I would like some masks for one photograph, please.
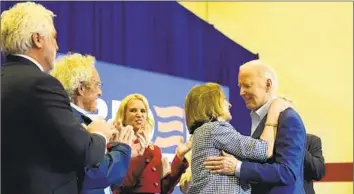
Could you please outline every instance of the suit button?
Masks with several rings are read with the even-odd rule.
[[[152,171],[155,172],[157,170],[156,167],[152,167]]]
[[[146,163],[149,163],[150,161],[150,159],[148,157],[146,160]]]
[[[160,186],[159,185],[157,182],[155,182],[152,184],[156,187]]]

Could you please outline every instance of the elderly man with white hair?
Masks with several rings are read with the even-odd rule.
[[[273,156],[264,163],[258,163],[254,161],[240,161],[234,157],[226,156],[214,157],[210,158],[205,162],[206,168],[210,169],[212,173],[233,175],[239,178],[242,183],[252,183],[252,194],[304,194],[303,181],[303,175],[306,139],[306,131],[302,121],[298,113],[291,107],[284,110],[280,115],[277,123],[266,123],[267,113],[272,100],[276,98],[276,90],[278,86],[278,81],[275,71],[270,67],[260,60],[254,60],[245,64],[240,67],[238,79],[240,90],[240,94],[245,102],[246,106],[251,112],[251,117],[252,121],[251,132],[253,138],[259,138],[265,126],[271,126],[277,129],[276,140],[275,140]]]
[[[1,189],[2,193],[35,194],[73,194],[77,193],[77,181],[76,170],[89,166],[95,165],[103,160],[107,141],[112,135],[114,127],[102,120],[98,120],[87,126],[87,130],[76,120],[71,109],[68,96],[59,81],[47,73],[52,68],[58,47],[56,40],[56,32],[53,22],[54,13],[39,4],[31,2],[18,3],[8,10],[1,12],[1,49],[6,57],[6,63],[2,66],[1,77],[1,111],[2,137],[1,145],[2,149],[1,170],[2,174]]]
[[[95,67],[95,57],[88,55],[82,55],[78,53],[72,53],[64,56],[57,60],[53,69],[50,74],[58,79],[63,85],[70,98],[72,110],[80,122],[85,125],[89,125],[93,122],[89,115],[89,114],[97,110],[97,98],[102,95],[101,85],[102,85],[100,77]],[[134,133],[132,126],[128,125],[127,126],[119,125],[119,133],[113,138],[111,140],[108,151],[100,164],[93,167],[91,166],[87,166],[83,169],[78,170],[78,179],[81,184],[79,184],[79,194],[112,194],[110,186],[121,185],[128,170],[131,159],[131,155],[136,156],[135,152],[130,149],[133,143]]]

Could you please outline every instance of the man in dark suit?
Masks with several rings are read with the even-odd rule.
[[[85,125],[90,125],[92,121],[88,114],[97,111],[97,98],[102,95],[101,86],[101,82],[99,74],[94,66],[95,58],[89,55],[84,56],[78,53],[74,53],[63,56],[55,65],[51,73],[51,75],[57,78],[63,85],[70,98],[72,110],[81,123]],[[79,180],[84,180],[82,185],[79,186],[80,194],[111,194],[112,192],[110,186],[122,184],[130,163],[131,155],[131,147],[133,143],[134,132],[132,126],[123,127],[121,126],[115,140],[110,144],[110,148],[103,160],[100,164],[93,167],[86,167],[77,171]]]
[[[239,178],[241,183],[252,183],[252,194],[304,194],[303,181],[303,175],[306,133],[302,120],[295,110],[291,108],[286,109],[279,114],[278,122],[270,123],[265,123],[268,110],[273,99],[276,98],[277,81],[277,77],[274,71],[260,60],[255,60],[247,63],[240,67],[239,78],[240,95],[245,102],[247,108],[251,110],[252,126],[251,130],[253,138],[259,138],[265,126],[277,127],[277,133],[274,145],[273,156],[264,163],[258,163],[251,161],[239,161],[233,157],[222,156],[215,159],[211,158],[212,164],[211,170],[216,170],[216,172],[226,174],[234,174]]]
[[[1,167],[2,176],[1,181],[1,193],[8,194],[14,193],[19,194],[77,194],[77,183],[76,170],[88,165],[95,165],[103,160],[107,140],[113,134],[112,126],[101,120],[93,123],[87,127],[88,131],[76,120],[70,107],[69,99],[63,87],[58,80],[46,73],[52,67],[58,47],[56,41],[56,33],[53,22],[54,14],[40,5],[32,2],[17,3],[15,6],[1,14],[1,48],[6,58],[6,63],[2,65],[1,78],[1,126],[2,131],[1,138],[1,146],[2,150]]]
[[[322,151],[322,145],[321,140],[318,136],[311,134],[307,134],[306,149],[304,168],[304,187],[306,194],[315,194],[314,188],[313,185],[313,180],[319,181],[320,180],[325,176],[325,162],[324,157]]]

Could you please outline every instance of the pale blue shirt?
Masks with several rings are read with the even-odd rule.
[[[251,113],[250,114],[252,123],[251,128],[251,135],[252,135],[262,120],[268,112],[268,111],[270,107],[271,103],[276,97],[274,97],[265,104],[255,111],[251,111]],[[243,161],[239,161],[236,166],[235,174],[238,178],[240,177],[240,173],[242,162]]]

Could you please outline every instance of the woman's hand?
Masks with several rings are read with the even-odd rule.
[[[176,149],[176,153],[177,157],[181,160],[183,160],[186,153],[187,153],[191,150],[192,146],[192,139],[191,137],[187,143],[185,143],[183,142],[183,138],[180,139],[180,144],[178,145]]]

